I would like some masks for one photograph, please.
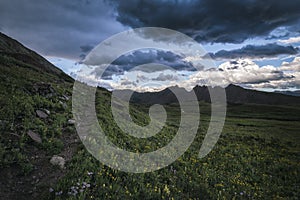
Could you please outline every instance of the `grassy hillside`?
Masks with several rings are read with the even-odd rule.
[[[0,199],[159,199],[299,199],[300,167],[300,108],[296,106],[277,106],[249,104],[239,105],[229,105],[226,121],[221,137],[212,152],[202,159],[197,157],[210,120],[210,104],[199,102],[201,113],[201,123],[195,140],[187,152],[170,166],[154,172],[142,174],[133,174],[117,171],[105,166],[90,155],[78,138],[74,126],[68,120],[72,119],[71,104],[73,81],[55,67],[47,64],[47,69],[32,60],[45,61],[24,47],[20,51],[5,53],[0,49],[0,174]],[[170,104],[165,106],[168,113],[167,123],[161,132],[148,140],[134,138],[123,133],[115,123],[110,110],[110,101],[111,93],[106,90],[99,88],[97,92],[96,106],[99,122],[111,140],[118,146],[129,151],[138,152],[149,152],[165,145],[170,141],[177,131],[181,113],[177,104]],[[149,106],[141,104],[132,104],[130,110],[135,122],[144,126],[149,122],[148,111]],[[58,155],[64,157],[66,161],[65,168],[61,169],[50,164],[50,160],[53,155]],[[24,57],[28,55],[30,59],[19,59]]]
[[[72,152],[76,150],[77,146],[73,145],[76,136],[74,128],[67,124],[68,119],[72,119],[70,98],[72,93],[73,80],[39,55],[23,46],[19,43],[2,34],[0,36],[0,174],[1,178],[0,183],[0,199],[23,199],[36,198],[49,189],[49,184],[56,181],[59,177],[63,176],[64,172],[50,165],[49,161],[53,154],[65,154],[67,159],[70,159]],[[38,116],[37,112],[47,113],[47,117],[43,118]]]

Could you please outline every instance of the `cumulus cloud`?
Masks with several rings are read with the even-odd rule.
[[[182,83],[182,87],[189,88],[193,87],[197,85],[223,86],[224,87],[231,83],[234,84],[248,85],[264,83],[269,83],[270,81],[291,79],[294,77],[290,74],[286,74],[273,66],[266,66],[260,67],[253,62],[249,59],[238,59],[240,60],[226,62],[220,65],[218,68],[199,72],[190,76],[188,80]]]
[[[264,1],[258,0],[233,1],[225,0],[207,0],[185,1],[163,1],[155,0],[151,1],[135,0],[130,2],[119,0],[112,0],[113,4],[118,12],[117,20],[123,24],[132,27],[153,26],[164,27],[181,31],[193,37],[198,41],[205,42],[236,43],[240,43],[247,39],[259,36],[267,36],[270,32],[279,27],[285,26],[290,27],[297,26],[300,16],[300,1],[290,0],[283,1],[279,0],[268,0]]]
[[[230,50],[231,51],[222,50],[215,53],[209,53],[210,57],[216,59],[228,59],[249,58],[260,58],[273,57],[284,54],[290,55],[294,55],[298,53],[299,49],[292,46],[282,46],[275,43],[270,43],[272,44],[260,45],[249,45],[245,46],[240,49]]]
[[[300,57],[295,57],[292,62],[283,62],[280,68],[279,69],[283,71],[289,71],[296,72],[300,72]]]
[[[245,85],[250,88],[262,89],[269,88],[278,90],[295,89],[300,89],[300,72],[298,71],[287,71],[286,70],[285,75],[291,77],[289,78],[284,78],[276,80],[271,80],[267,82],[260,83],[256,83]]]
[[[225,80],[229,83],[240,84],[245,87],[257,89],[263,89],[267,88],[274,89],[291,89],[289,88],[300,89],[300,57],[295,57],[293,61],[289,62],[283,62],[281,66],[278,67],[268,66],[259,67],[252,62],[242,61],[237,69],[235,66],[237,62],[229,62],[225,63],[218,68],[228,70],[232,71],[236,71],[228,75],[227,73]],[[245,66],[241,69],[240,66]]]
[[[123,75],[114,75],[112,80],[100,80],[99,85],[104,83],[109,84],[109,88],[118,89],[129,89],[137,91],[158,91],[173,86],[178,86],[190,90],[192,89],[197,85],[220,86],[225,87],[230,84],[234,84],[241,85],[248,88],[254,88],[258,89],[263,88],[274,88],[279,89],[296,88],[300,88],[300,74],[299,65],[300,57],[296,57],[292,62],[284,62],[280,67],[276,67],[269,65],[260,67],[249,59],[241,59],[229,61],[222,64],[217,68],[213,68],[208,70],[193,72],[189,72],[166,70],[154,72],[136,71],[125,72]],[[93,80],[98,80],[94,76]]]
[[[121,89],[119,90],[129,89],[142,92],[147,91],[158,91],[164,89],[168,87],[174,86],[186,79],[189,74],[194,73],[190,71],[178,71],[171,69],[162,69],[158,71],[150,71],[139,69],[132,70],[130,71],[126,71],[122,74],[116,75],[117,74],[112,75],[110,79],[104,79],[98,76],[92,69],[89,73],[88,70],[78,71],[79,76],[78,80],[85,82],[91,85],[96,85],[110,89]]]

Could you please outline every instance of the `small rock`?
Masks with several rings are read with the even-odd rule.
[[[40,110],[36,110],[36,113],[39,118],[46,119],[48,116],[44,111]]]
[[[65,163],[65,159],[64,158],[60,156],[55,155],[51,158],[50,163],[57,166],[59,166],[62,170],[64,167]]]
[[[63,96],[59,97],[61,100],[68,101],[69,99],[69,97],[65,95],[61,95]]]
[[[51,112],[49,110],[45,109],[43,109],[46,114],[49,115],[50,115]]]
[[[29,137],[33,140],[38,143],[42,143],[42,140],[40,136],[39,135],[39,134],[32,132],[34,131],[29,130],[27,133]]]
[[[63,95],[63,96],[67,102],[69,99],[71,98],[66,95]]]
[[[75,124],[75,120],[73,119],[69,119],[68,122],[69,125],[74,125]]]

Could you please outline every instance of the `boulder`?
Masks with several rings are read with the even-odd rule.
[[[38,143],[42,143],[42,140],[39,134],[36,133],[31,130],[30,129],[27,133],[28,136],[33,140]]]
[[[64,158],[60,156],[55,155],[51,158],[50,162],[52,165],[59,166],[62,170],[63,168],[64,170],[65,160]]]
[[[46,119],[48,116],[44,111],[40,110],[36,110],[36,113],[39,118]]]

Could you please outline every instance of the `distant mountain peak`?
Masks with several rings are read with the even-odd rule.
[[[257,104],[280,105],[291,105],[300,104],[300,97],[290,96],[285,95],[276,93],[259,91],[254,90],[246,89],[240,86],[232,84],[230,84],[225,88],[226,94],[227,102],[233,104]],[[169,88],[166,89],[159,92],[153,92],[141,93],[135,92],[132,101],[137,103],[154,104],[166,104],[179,102],[176,97]],[[200,101],[211,102],[210,97],[209,90],[217,90],[221,87],[219,87],[195,86],[193,90],[197,96],[198,100]],[[187,91],[181,91],[183,92],[190,93]]]
[[[231,83],[225,88],[228,89],[245,89],[242,87]]]

